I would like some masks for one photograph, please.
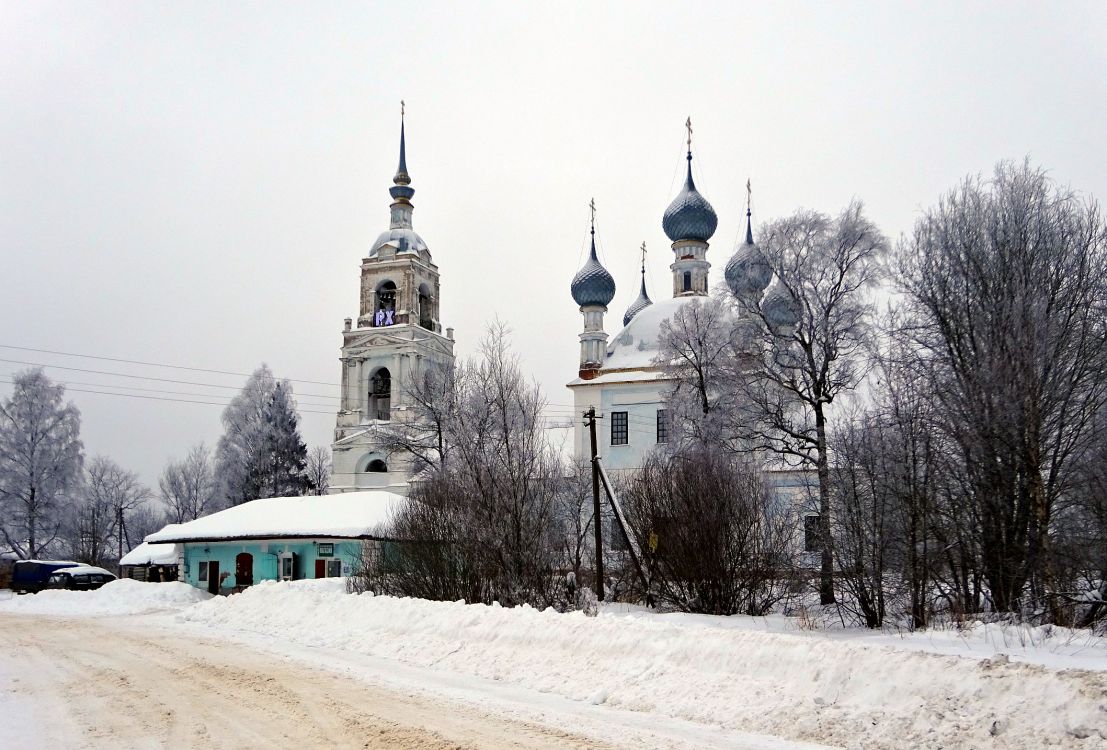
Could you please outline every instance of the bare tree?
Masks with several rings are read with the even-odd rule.
[[[182,523],[196,519],[217,509],[216,488],[213,465],[210,451],[201,443],[193,446],[183,461],[172,460],[167,464],[159,481],[160,496],[165,504],[168,522],[173,523]]]
[[[391,533],[405,541],[397,546],[391,573],[382,580],[395,593],[502,603],[506,605],[530,604],[544,607],[554,603],[557,586],[551,574],[557,562],[555,501],[561,480],[559,462],[546,436],[542,414],[545,403],[538,387],[525,379],[508,344],[506,328],[499,324],[490,327],[476,360],[458,366],[451,381],[453,392],[445,397],[457,405],[440,424],[449,459],[428,471],[413,489],[410,502],[398,512]]]
[[[312,489],[312,493],[319,496],[326,495],[329,490],[332,467],[331,450],[325,446],[316,446],[307,454],[306,471],[307,479]]]
[[[1054,184],[1042,170],[1001,162],[990,182],[970,177],[925,214],[898,250],[899,283],[915,325],[909,333],[941,404],[945,428],[964,458],[965,495],[978,530],[980,561],[994,608],[1004,613],[1041,608],[1058,589],[1051,537],[1054,515],[1068,488],[1068,467],[1089,445],[1101,439],[1095,418],[1107,399],[1107,350],[1104,312],[1107,271],[1107,236],[1098,205]]]
[[[133,546],[142,539],[133,535],[128,525],[131,515],[143,507],[150,494],[148,489],[142,485],[135,473],[124,469],[107,457],[97,455],[87,464],[82,490],[74,507],[74,529],[73,550],[78,559],[96,565],[106,564],[110,559],[118,560]]]
[[[643,559],[660,605],[682,611],[723,615],[739,613],[763,616],[787,593],[793,567],[788,549],[796,521],[793,509],[779,502],[764,484],[760,470],[743,457],[700,444],[674,454],[656,452],[648,458],[642,470],[629,479],[624,495],[626,510],[639,548],[646,551]]]
[[[857,388],[867,373],[873,307],[870,291],[879,277],[879,261],[889,246],[885,237],[863,214],[861,202],[854,201],[835,218],[807,210],[765,225],[760,246],[776,281],[762,299],[735,298],[739,316],[760,322],[752,331],[761,334],[742,363],[742,377],[735,379],[741,406],[747,410],[742,435],[752,450],[773,452],[792,462],[816,468],[817,475],[822,548],[819,598],[825,605],[834,601],[830,514],[830,470],[828,440],[829,407],[838,397]]]
[[[62,526],[63,503],[78,486],[83,457],[80,437],[80,413],[72,403],[63,403],[64,387],[53,384],[40,368],[17,373],[13,378],[13,396],[0,404],[0,530],[6,543],[23,558],[39,557],[55,541]]]
[[[448,365],[430,364],[412,378],[405,391],[409,406],[405,419],[391,421],[380,428],[379,439],[383,448],[389,453],[406,453],[412,457],[416,474],[425,470],[438,471],[446,466],[451,453],[452,441],[459,437],[452,428],[457,420],[459,390],[455,381],[455,369],[452,363]]]

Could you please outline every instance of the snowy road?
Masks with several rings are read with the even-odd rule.
[[[413,690],[395,686],[418,684],[419,675],[386,675],[389,665],[363,660],[354,665],[322,652],[271,654],[261,639],[210,638],[157,617],[80,619],[0,614],[0,699],[8,745],[75,748],[164,747],[245,748],[249,747],[484,748],[724,747],[766,750],[814,747],[755,735],[746,736],[674,720],[667,724],[640,714],[577,704],[547,696],[535,700],[490,686],[486,694],[474,702],[472,682],[466,685],[467,700],[451,697],[448,684]],[[380,682],[372,679],[373,670],[380,669]],[[357,680],[341,671],[358,673]]]

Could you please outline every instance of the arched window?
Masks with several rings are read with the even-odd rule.
[[[385,281],[377,287],[377,309],[374,315],[373,325],[377,327],[394,325],[396,322],[395,318],[397,286],[393,281]]]
[[[390,420],[390,403],[391,379],[389,370],[383,367],[374,372],[370,380],[369,391],[369,418],[386,421]]]
[[[367,472],[376,473],[384,473],[388,471],[387,463],[380,459],[374,459],[368,463],[366,470]]]
[[[430,290],[427,284],[421,284],[418,291],[419,317],[419,323],[421,327],[429,330],[433,330],[434,311],[433,310]]]
[[[692,277],[690,271],[685,271],[683,275],[683,291],[687,292],[692,290]]]

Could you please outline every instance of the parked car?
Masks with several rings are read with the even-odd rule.
[[[116,580],[116,576],[104,569],[92,566],[76,566],[56,570],[50,575],[45,588],[56,589],[79,590],[93,590],[99,588],[108,582]]]
[[[21,560],[14,563],[12,574],[11,589],[17,593],[35,593],[46,587],[49,578],[56,570],[81,566],[74,561],[54,560]]]

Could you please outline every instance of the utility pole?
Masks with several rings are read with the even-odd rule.
[[[603,546],[602,539],[600,491],[600,480],[597,451],[596,416],[595,407],[591,407],[584,414],[589,431],[591,451],[592,485],[593,493],[593,508],[594,512],[593,521],[596,553],[595,574],[598,600],[604,601],[605,596],[604,589]]]

